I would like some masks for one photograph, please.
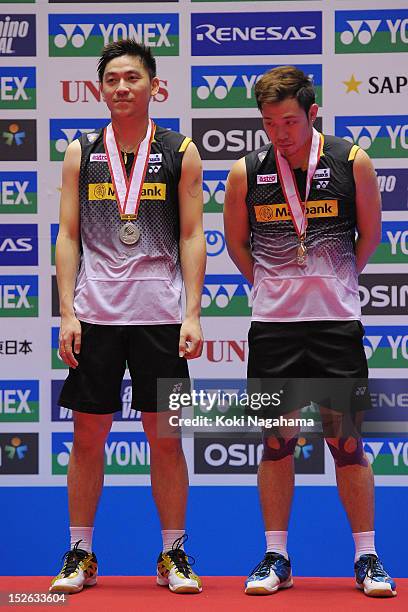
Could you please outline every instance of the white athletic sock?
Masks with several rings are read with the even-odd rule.
[[[171,530],[163,530],[161,531],[163,543],[163,551],[167,551],[171,549],[174,541],[181,537],[185,534],[185,530],[180,530],[175,529]],[[183,546],[180,547],[184,550]]]
[[[365,532],[352,533],[354,539],[355,547],[355,557],[354,561],[356,562],[362,555],[367,554],[373,554],[378,556],[375,547],[375,531],[369,531]]]
[[[77,547],[88,552],[92,552],[92,542],[94,527],[74,527],[70,526],[71,550],[72,550],[77,541],[82,540]]]
[[[276,552],[282,555],[288,560],[287,545],[287,541],[288,531],[266,531],[265,533],[267,549],[266,552]]]

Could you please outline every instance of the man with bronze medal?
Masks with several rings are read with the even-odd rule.
[[[374,486],[372,470],[363,448],[360,432],[363,411],[370,407],[368,388],[368,368],[362,341],[363,333],[357,278],[381,239],[381,204],[376,175],[368,155],[352,142],[319,133],[314,126],[318,110],[311,80],[300,70],[289,65],[269,70],[255,85],[255,96],[270,143],[251,153],[234,164],[228,178],[224,208],[225,233],[229,254],[238,268],[253,286],[252,324],[249,333],[248,384],[281,393],[280,409],[272,408],[261,416],[278,417],[279,426],[263,432],[264,450],[258,473],[258,483],[265,526],[266,555],[250,574],[245,585],[245,593],[252,595],[267,595],[293,585],[291,565],[287,551],[287,531],[294,485],[294,452],[298,442],[299,428],[282,421],[283,416],[299,416],[299,410],[313,400],[320,408],[321,430],[334,460],[338,490],[352,530],[355,544],[354,566],[356,586],[370,597],[396,596],[396,584],[384,569],[377,555],[374,539]]]
[[[158,126],[149,116],[149,105],[159,88],[155,61],[150,49],[130,39],[109,44],[103,50],[98,65],[101,94],[111,114],[111,121],[105,129],[83,135],[69,145],[64,159],[59,231],[56,248],[56,260],[61,318],[59,354],[70,370],[59,397],[59,405],[73,410],[74,437],[68,470],[68,488],[71,546],[65,555],[63,568],[51,583],[50,592],[76,593],[97,581],[97,562],[92,546],[93,524],[104,478],[104,449],[114,413],[122,410],[121,385],[127,367],[132,381],[132,409],[141,412],[141,421],[149,444],[151,484],[162,528],[163,549],[158,558],[156,583],[176,593],[198,593],[202,590],[200,578],[193,572],[183,544],[187,538],[184,528],[188,483],[188,472],[178,431],[169,430],[169,394],[176,389],[181,392],[190,390],[187,360],[200,357],[203,341],[199,317],[206,256],[202,219],[203,198],[201,161],[196,147],[187,136]],[[183,284],[186,298],[185,315],[181,319],[181,300]],[[137,524],[134,536],[137,551]]]

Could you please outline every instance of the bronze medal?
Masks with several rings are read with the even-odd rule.
[[[304,243],[304,241],[301,241],[298,246],[297,250],[296,259],[298,266],[302,266],[306,265],[307,261],[307,248]]]

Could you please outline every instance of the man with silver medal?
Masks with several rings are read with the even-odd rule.
[[[77,593],[97,582],[98,566],[92,543],[94,519],[103,485],[105,446],[115,412],[122,411],[122,378],[128,368],[131,380],[133,415],[139,411],[149,450],[151,486],[161,525],[162,548],[157,561],[155,583],[177,594],[202,592],[201,580],[191,568],[190,559],[184,550],[188,475],[179,429],[170,427],[169,395],[175,390],[190,392],[188,360],[200,357],[203,346],[200,312],[206,253],[202,221],[203,198],[201,161],[196,147],[189,137],[157,125],[149,116],[149,103],[159,90],[155,61],[150,48],[131,40],[122,40],[106,45],[98,62],[98,73],[102,97],[111,113],[111,121],[105,129],[83,135],[68,146],[63,166],[59,232],[56,247],[56,263],[61,317],[59,355],[70,370],[57,404],[73,411],[74,435],[68,470],[68,490],[70,525],[70,546],[64,557],[64,566],[51,582],[50,592]],[[137,554],[143,554],[138,543],[138,526],[130,523],[129,534]],[[183,287],[185,294],[185,311],[182,317],[181,302]],[[121,557],[121,551],[112,546],[112,554]],[[134,574],[133,568],[123,568],[125,574]],[[145,574],[152,574],[147,565]]]

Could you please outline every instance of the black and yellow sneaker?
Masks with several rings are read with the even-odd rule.
[[[171,591],[175,593],[199,593],[203,590],[200,578],[192,572],[189,559],[194,563],[194,559],[188,556],[182,548],[182,547],[188,536],[184,535],[173,543],[171,550],[160,553],[157,563],[157,584],[161,586],[168,586]]]
[[[62,559],[65,559],[64,564],[60,572],[52,581],[49,591],[52,593],[66,593],[71,594],[80,592],[84,586],[94,586],[97,582],[97,560],[95,554],[91,553],[79,548],[80,540],[75,544],[73,549],[65,553]]]

